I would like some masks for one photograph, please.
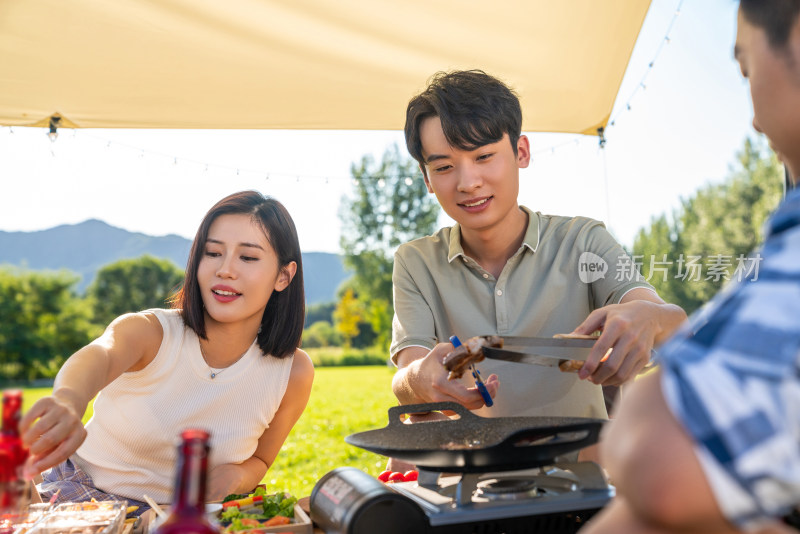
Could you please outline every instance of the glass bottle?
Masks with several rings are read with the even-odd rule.
[[[25,511],[25,507],[29,504],[29,490],[27,482],[22,475],[23,466],[28,456],[28,451],[23,446],[19,431],[19,421],[21,417],[22,397],[22,390],[7,390],[3,392],[2,417],[2,429],[0,433],[0,534],[11,531]]]
[[[172,509],[169,515],[157,529],[155,534],[216,534],[220,531],[213,527],[208,521],[205,514],[205,505],[207,470],[209,447],[209,435],[207,431],[196,429],[187,429],[182,432]]]

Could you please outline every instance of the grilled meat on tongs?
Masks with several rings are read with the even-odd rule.
[[[442,363],[449,372],[448,380],[460,378],[470,365],[482,361],[484,357],[482,349],[487,346],[499,348],[503,348],[503,339],[499,336],[492,335],[488,336],[477,336],[468,339],[445,356]]]

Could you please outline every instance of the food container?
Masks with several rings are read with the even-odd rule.
[[[100,502],[65,503],[57,506],[34,524],[27,534],[120,534],[123,528],[127,505],[126,501],[99,501]]]
[[[285,525],[279,525],[267,527],[260,527],[250,530],[230,531],[229,534],[251,534],[256,531],[263,533],[289,533],[312,534],[313,530],[312,523],[308,515],[297,503],[294,507],[294,517],[292,523]],[[223,532],[229,532],[224,530],[223,526]]]
[[[13,534],[25,534],[32,528],[34,524],[42,518],[50,508],[49,503],[36,503],[28,506],[23,514],[19,516],[11,523],[12,527],[10,531]]]

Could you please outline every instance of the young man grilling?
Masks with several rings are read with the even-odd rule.
[[[607,417],[601,385],[620,385],[635,376],[650,361],[651,349],[687,317],[681,308],[665,303],[631,265],[630,259],[599,221],[581,217],[562,217],[540,214],[518,204],[519,170],[529,165],[531,155],[528,138],[521,134],[521,111],[518,97],[501,81],[479,70],[435,74],[426,89],[408,104],[405,133],[408,150],[418,162],[429,192],[435,194],[444,211],[457,223],[433,235],[404,244],[396,251],[393,276],[395,312],[391,356],[398,368],[392,387],[401,404],[454,400],[484,417],[529,415]],[[597,330],[603,331],[580,373],[564,373],[555,368],[484,360],[479,365],[495,405],[488,409],[468,373],[460,380],[449,380],[441,359],[454,348],[447,340],[453,334],[463,339],[482,334],[505,336],[548,336],[569,332],[589,334]],[[605,267],[605,276],[588,279],[579,270],[588,261]],[[599,361],[611,347],[611,355],[605,362]]]

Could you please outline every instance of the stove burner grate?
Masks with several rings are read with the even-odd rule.
[[[535,480],[528,478],[503,478],[501,479],[491,479],[482,481],[477,484],[476,497],[482,497],[488,500],[515,500],[526,499],[541,495],[546,491],[538,487]]]

